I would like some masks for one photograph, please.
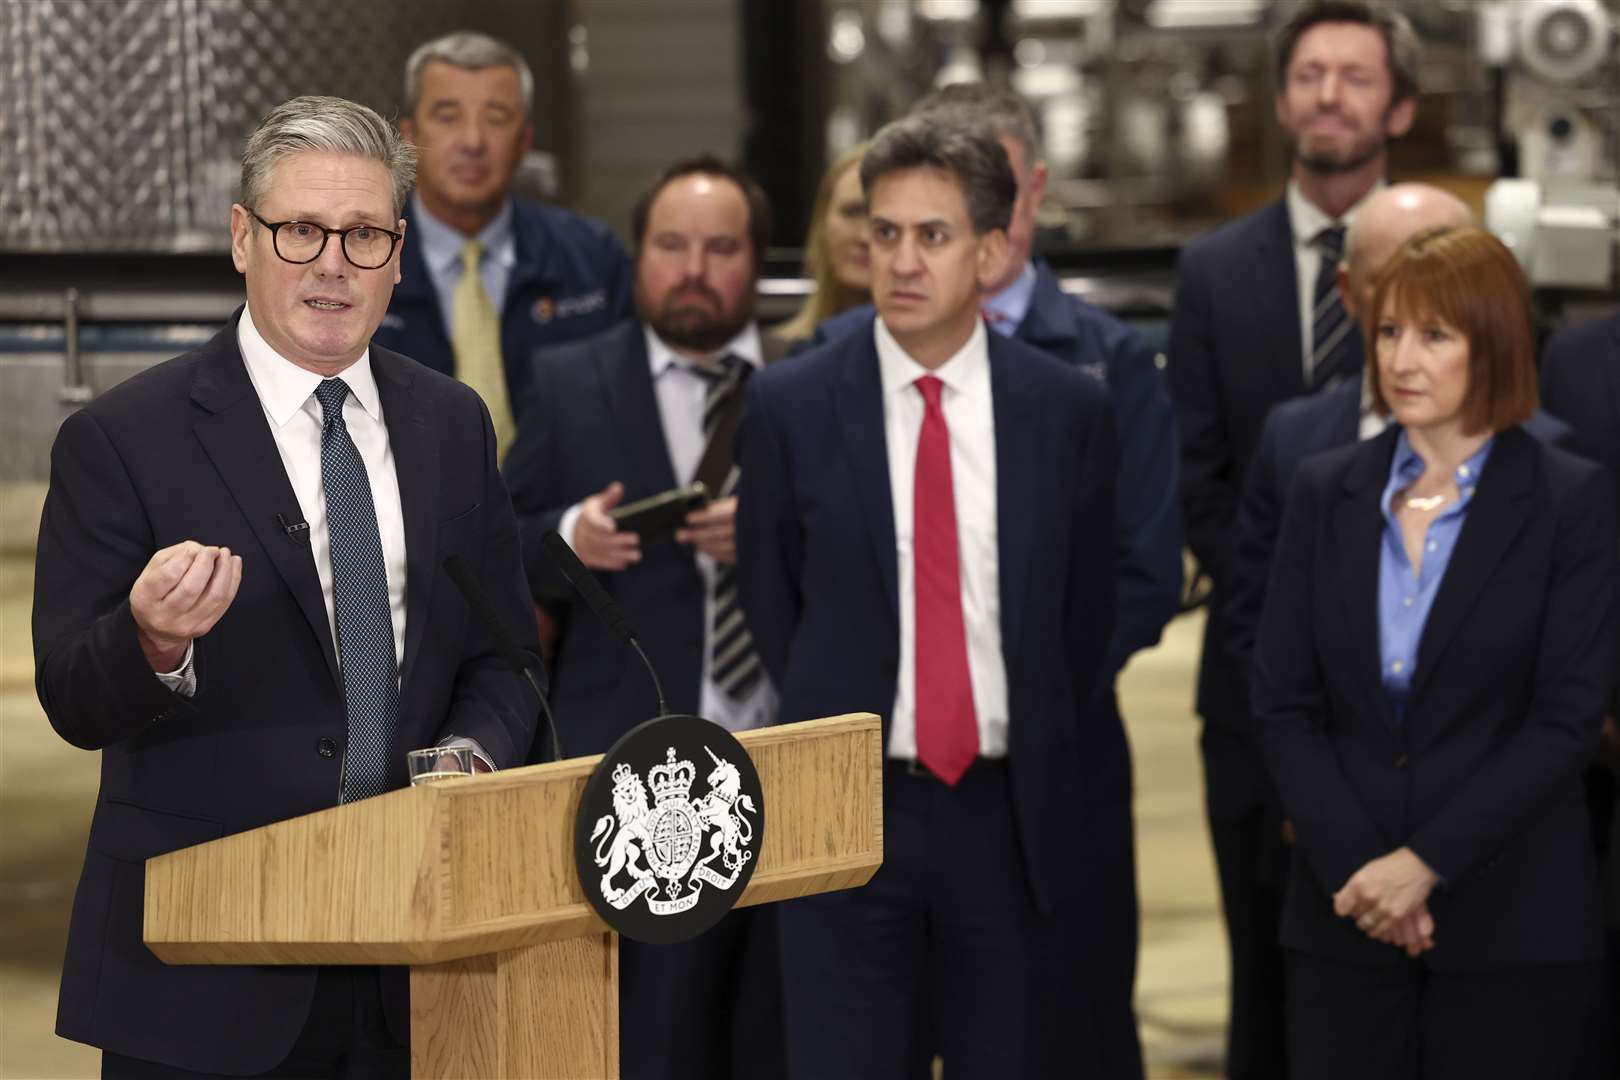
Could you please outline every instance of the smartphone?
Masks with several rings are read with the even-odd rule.
[[[644,544],[655,543],[671,539],[678,528],[682,527],[688,514],[707,505],[711,499],[706,485],[700,481],[614,508],[609,512],[619,529],[636,533]]]

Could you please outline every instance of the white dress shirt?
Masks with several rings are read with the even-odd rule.
[[[1285,202],[1292,234],[1297,277],[1303,370],[1306,386],[1310,386],[1312,373],[1314,294],[1316,280],[1321,267],[1322,256],[1314,240],[1323,229],[1335,224],[1350,228],[1358,211],[1370,197],[1386,185],[1381,179],[1338,219],[1331,218],[1303,195],[1295,181],[1290,180],[1286,189]]]
[[[325,378],[282,358],[265,342],[251,319],[251,311],[245,307],[238,328],[238,343],[250,379],[258,395],[304,521],[321,587],[335,651],[337,642],[330,547],[321,459],[322,408],[313,391]],[[393,455],[368,351],[339,375],[350,391],[343,404],[343,420],[365,466],[376,514],[387,579],[397,678],[402,661],[406,614],[406,555],[403,513]]]
[[[679,355],[649,328],[644,329],[649,368],[672,469],[679,484],[693,481],[704,450],[703,413],[710,380],[697,372],[693,362]],[[718,567],[712,558],[694,550],[695,560],[705,588],[703,665],[700,686],[699,714],[733,732],[769,725],[775,718],[777,697],[768,677],[761,677],[741,699],[732,699],[712,680],[710,640],[714,627],[714,588]],[[763,351],[757,327],[752,321],[736,337],[706,360],[714,360],[729,354],[737,355],[757,371],[763,366]],[[573,533],[581,508],[577,503],[559,521],[558,533],[572,544]]]
[[[996,442],[986,327],[977,320],[972,336],[957,353],[932,372],[911,359],[879,318],[874,329],[881,376],[884,419],[896,543],[900,629],[899,669],[887,752],[892,758],[916,758],[915,671],[914,483],[917,451],[925,410],[917,379],[932,374],[944,384],[940,405],[949,431],[953,497],[957,523],[963,621],[981,756],[1002,758],[1007,752],[1008,707],[1007,682],[1000,631],[1000,617]]]

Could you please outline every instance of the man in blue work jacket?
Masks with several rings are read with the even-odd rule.
[[[402,248],[399,283],[374,341],[472,385],[488,404],[502,452],[510,445],[517,405],[528,398],[534,352],[595,334],[631,315],[631,268],[624,246],[604,223],[512,196],[511,179],[532,143],[532,72],[518,51],[487,35],[459,31],[420,45],[407,62],[401,134],[419,148],[417,185],[405,212],[410,240]]]

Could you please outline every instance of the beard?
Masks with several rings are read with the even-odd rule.
[[[1308,170],[1319,175],[1330,175],[1357,171],[1386,151],[1387,140],[1380,130],[1371,134],[1356,136],[1345,146],[1328,149],[1314,150],[1308,147],[1303,139],[1294,138],[1292,148],[1296,160]]]
[[[736,337],[753,318],[753,289],[746,290],[734,308],[728,310],[719,294],[703,285],[690,285],[671,290],[656,307],[638,290],[638,306],[644,320],[663,341],[676,348],[699,353],[714,353]]]

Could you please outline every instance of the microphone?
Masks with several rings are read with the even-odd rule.
[[[522,652],[494,609],[490,601],[459,555],[452,554],[443,561],[444,569],[463,596],[475,616],[491,636],[497,650],[514,672],[524,678],[535,692],[542,709],[555,753],[553,760],[561,760],[564,755],[557,729],[545,695],[525,660]]]
[[[587,569],[564,539],[553,529],[546,532],[541,538],[541,545],[561,574],[604,623],[612,634],[635,650],[649,673],[655,688],[660,716],[668,715],[669,711],[661,684],[655,669],[644,652],[618,604],[608,595],[594,575]]]
[[[277,514],[276,518],[279,525],[289,538],[295,540],[309,541],[309,524],[305,521],[289,522],[282,514]]]

